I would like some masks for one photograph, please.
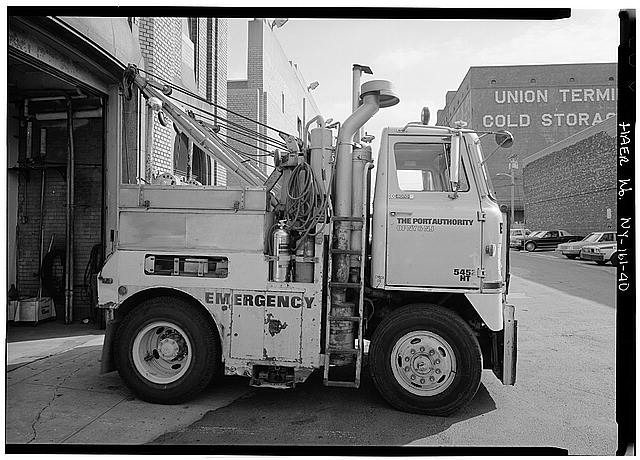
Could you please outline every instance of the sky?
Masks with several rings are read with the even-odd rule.
[[[437,110],[444,108],[446,91],[456,90],[471,66],[616,62],[619,37],[618,9],[586,10],[572,9],[571,18],[551,21],[519,20],[409,20],[387,19],[352,20],[291,19],[281,28],[276,28],[275,33],[289,59],[297,64],[307,82],[318,81],[320,85],[312,92],[323,117],[344,121],[351,112],[352,64],[368,65],[374,72],[373,76],[363,75],[362,82],[372,78],[390,80],[401,102],[396,106],[382,109],[365,125],[365,131],[379,138],[382,128],[386,126],[401,126],[410,121],[419,121],[421,108],[427,105],[431,113],[431,124],[435,124]],[[229,27],[228,79],[246,78],[247,19],[231,19]],[[377,151],[375,140],[372,147]]]

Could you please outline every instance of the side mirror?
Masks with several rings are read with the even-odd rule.
[[[459,133],[453,133],[451,140],[450,157],[451,165],[450,163],[449,179],[451,184],[451,188],[453,193],[448,195],[449,198],[454,199],[458,197],[460,154],[460,139],[461,137]]]
[[[499,131],[495,133],[495,141],[497,145],[503,148],[510,148],[513,144],[514,140],[513,135],[509,131],[503,130],[504,131]]]
[[[450,157],[451,161],[450,172],[450,182],[455,185],[456,189],[459,181],[459,174],[460,152],[460,134],[453,134],[451,140],[451,148]]]

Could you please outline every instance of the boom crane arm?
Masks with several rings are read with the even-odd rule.
[[[125,71],[124,82],[128,85],[136,85],[147,100],[153,96],[162,102],[162,111],[168,115],[179,129],[185,134],[209,156],[224,165],[228,171],[234,174],[245,183],[252,186],[263,186],[267,179],[267,175],[250,163],[249,158],[244,158],[227,147],[213,134],[209,128],[187,114],[170,100],[165,92],[170,92],[170,88],[155,83],[140,76],[137,68],[133,65],[129,65]]]

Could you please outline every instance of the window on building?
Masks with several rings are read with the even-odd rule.
[[[189,37],[193,44],[194,50],[193,60],[194,70],[194,75],[196,84],[198,87],[199,79],[199,31],[198,18],[188,18]]]
[[[436,143],[396,143],[394,148],[398,185],[400,190],[405,191],[451,192],[449,178],[450,144]],[[459,191],[464,192],[470,190],[464,166],[459,171]]]
[[[575,78],[574,77],[570,77],[569,80],[569,82],[575,82]]]
[[[302,138],[303,134],[302,129],[302,122],[300,118],[298,116],[297,118],[297,129],[299,137],[300,138]]]
[[[281,96],[282,113],[285,113],[285,96],[283,92],[281,95]]]
[[[494,79],[493,78],[490,82],[490,84],[494,85],[495,84],[498,82]]]
[[[201,149],[194,145],[193,149],[192,166],[192,178],[204,185],[211,185],[211,171],[209,165],[209,158]]]
[[[187,135],[183,133],[176,133],[174,144],[174,153],[173,158],[174,174],[180,175],[186,177],[188,173],[189,163],[189,140]]]

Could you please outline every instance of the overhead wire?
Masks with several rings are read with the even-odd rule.
[[[239,124],[231,121],[207,111],[197,106],[181,100],[175,97],[171,96],[167,96],[167,97],[207,115],[200,115],[201,117],[213,122],[215,124],[219,124],[215,119],[220,119],[227,123],[235,126],[244,130],[248,133],[252,134],[254,138],[259,138],[267,140],[276,145],[273,145],[280,148],[286,148],[286,144],[282,141],[270,137],[256,131],[254,131]],[[250,119],[248,120],[255,121]]]
[[[288,136],[292,136],[292,135],[283,131],[240,114],[231,110],[226,107],[216,104],[209,101],[205,98],[196,93],[190,91],[177,85],[169,80],[142,69],[136,69],[154,78],[164,82],[170,87],[182,93],[190,96],[194,98],[207,103],[213,106],[226,111],[246,120],[254,122],[259,125]]]

